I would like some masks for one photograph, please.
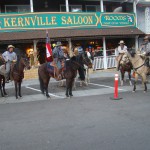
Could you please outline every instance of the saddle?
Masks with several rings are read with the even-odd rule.
[[[63,64],[60,65],[62,66],[60,70],[54,61],[52,62],[48,62],[47,65],[47,72],[49,73],[49,77],[50,76],[56,79],[56,80],[60,80],[64,79],[64,75],[63,74],[65,68],[64,65],[64,61]]]
[[[0,75],[1,75],[5,76],[6,72],[5,65],[1,65],[0,68]]]

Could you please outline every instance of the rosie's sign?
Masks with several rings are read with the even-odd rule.
[[[55,29],[62,28],[95,28],[114,27],[122,27],[131,26],[135,27],[135,15],[132,13],[102,13],[98,12],[92,13],[48,13],[44,12],[46,13],[34,13],[14,14],[0,14],[0,31],[16,30],[41,29],[52,29],[57,28]]]

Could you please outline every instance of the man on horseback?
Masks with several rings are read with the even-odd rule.
[[[7,50],[8,51],[5,51],[2,55],[6,63],[6,71],[5,78],[6,82],[10,82],[9,81],[10,76],[11,64],[16,62],[17,60],[17,56],[15,52],[13,51],[15,47],[12,45],[8,45]]]
[[[117,71],[119,71],[120,63],[121,60],[123,55],[125,55],[123,54],[127,52],[127,47],[122,39],[119,43],[119,45],[116,50],[116,57],[117,55],[116,59],[118,63],[117,64],[117,68],[116,66]]]
[[[64,54],[62,48],[61,49],[62,43],[61,42],[57,42],[56,45],[53,50],[54,65],[55,67],[55,78],[56,80],[60,80],[63,79],[62,74],[62,69],[64,66]]]
[[[149,68],[150,66],[149,62],[150,58],[150,46],[149,37],[147,36],[144,37],[144,42],[142,44],[140,49],[142,56],[144,56],[146,59],[146,64]]]

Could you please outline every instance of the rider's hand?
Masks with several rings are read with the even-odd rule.
[[[15,60],[11,61],[14,63],[17,61]]]

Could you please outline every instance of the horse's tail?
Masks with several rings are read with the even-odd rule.
[[[40,66],[38,69],[38,73],[40,85],[41,92],[44,93],[44,85],[43,80],[40,74]]]

